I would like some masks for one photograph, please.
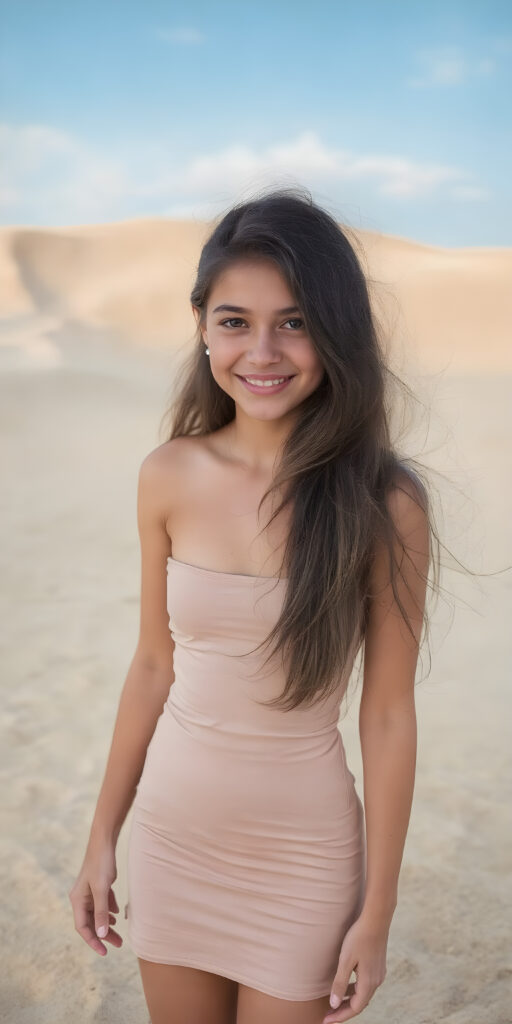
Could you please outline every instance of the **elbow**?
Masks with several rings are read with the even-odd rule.
[[[401,700],[381,705],[370,704],[361,700],[359,716],[359,728],[361,733],[378,730],[384,731],[409,730],[417,730],[416,708],[413,694],[411,693]]]

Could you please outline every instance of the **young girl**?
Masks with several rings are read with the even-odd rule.
[[[391,446],[386,401],[386,375],[364,275],[350,242],[334,219],[301,190],[278,189],[233,208],[219,222],[202,250],[191,298],[198,333],[172,413],[170,438],[145,457],[139,473],[138,518],[142,564],[139,638],[121,696],[109,757],[81,870],[70,893],[76,929],[97,954],[123,942],[113,927],[119,908],[111,885],[117,876],[115,850],[122,825],[133,802],[128,852],[128,936],[138,962],[152,1024],[312,1024],[348,1020],[361,1012],[385,978],[387,944],[412,801],[416,756],[415,678],[431,552],[432,522],[424,484]],[[365,650],[359,726],[364,770],[364,810],[348,766],[337,722],[357,651]]]

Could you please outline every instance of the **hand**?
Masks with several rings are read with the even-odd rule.
[[[341,1001],[339,1008],[330,1012],[324,1018],[322,1024],[333,1024],[346,1021],[356,1016],[367,1006],[376,990],[384,981],[386,974],[386,956],[389,927],[376,924],[361,915],[348,930],[344,938],[340,955],[338,969],[331,990],[331,995],[336,995]],[[356,982],[348,984],[353,968],[357,977]]]
[[[100,940],[99,935],[114,946],[119,947],[124,943],[122,937],[109,926],[116,923],[115,913],[119,913],[119,907],[111,885],[117,876],[114,846],[110,843],[99,843],[88,847],[80,873],[68,894],[73,909],[75,929],[92,949],[102,956],[107,954],[106,946]],[[104,934],[99,930],[104,928]]]

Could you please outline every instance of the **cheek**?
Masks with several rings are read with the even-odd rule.
[[[316,379],[321,380],[323,376],[324,368],[316,352],[312,352],[304,355],[302,362],[301,368],[303,372],[308,374]]]
[[[316,353],[307,361],[307,366],[304,366],[303,372],[308,379],[307,390],[311,392],[317,389],[325,378],[325,370]]]
[[[239,359],[242,351],[242,344],[233,337],[228,339],[224,338],[215,339],[214,344],[215,362],[219,370],[229,370],[232,365]]]
[[[292,360],[295,355],[294,361],[297,366],[302,372],[315,377],[322,377],[323,371],[323,366],[318,353],[308,339],[301,347],[291,351],[290,354]]]

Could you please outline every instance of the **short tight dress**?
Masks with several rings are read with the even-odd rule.
[[[281,999],[304,1001],[327,995],[332,988],[344,936],[362,909],[366,864],[364,814],[338,727],[340,705],[347,679],[327,700],[288,711],[258,703],[280,695],[286,682],[282,657],[263,664],[274,644],[252,651],[269,633],[282,609],[288,578],[255,576],[206,569],[170,557],[167,562],[167,607],[174,646],[174,678],[151,739],[133,804],[127,851],[127,903],[125,907],[129,946],[136,956],[155,963],[183,965],[215,973]]]

